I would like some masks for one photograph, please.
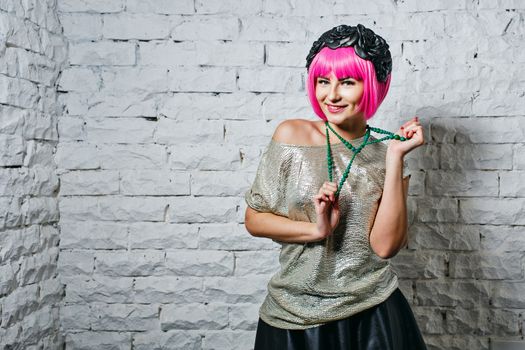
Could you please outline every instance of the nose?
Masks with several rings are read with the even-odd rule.
[[[327,95],[328,99],[332,102],[335,102],[339,100],[338,85],[337,83],[331,83],[330,86],[330,90],[328,96]]]

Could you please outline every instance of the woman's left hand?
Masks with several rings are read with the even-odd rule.
[[[388,152],[392,152],[402,157],[408,153],[415,148],[419,147],[425,143],[424,139],[423,128],[419,122],[418,117],[414,117],[409,121],[403,124],[399,130],[395,133],[408,139],[404,141],[398,140],[393,139],[389,141],[388,148]]]

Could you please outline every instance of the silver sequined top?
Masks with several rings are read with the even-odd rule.
[[[260,317],[267,323],[275,327],[286,329],[305,329],[350,316],[382,302],[398,287],[398,281],[387,260],[376,255],[370,246],[369,236],[382,194],[385,176],[385,162],[387,145],[381,142],[368,145],[356,156],[339,198],[341,213],[339,225],[331,236],[319,242],[297,243],[276,242],[282,244],[279,258],[280,270],[273,276],[268,284],[268,293],[259,311]],[[271,139],[261,159],[253,185],[245,194],[246,205],[260,212],[270,212],[297,221],[316,222],[316,217],[313,197],[328,178],[326,155],[326,146],[308,146],[284,144]],[[341,143],[333,143],[332,148],[334,164],[333,181],[338,183],[353,153]],[[355,146],[360,146],[365,136],[349,141]],[[402,176],[407,176],[409,172],[405,162]]]

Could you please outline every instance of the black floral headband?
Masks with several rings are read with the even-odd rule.
[[[392,61],[391,54],[389,50],[389,46],[383,38],[361,24],[356,25],[358,26],[339,25],[322,34],[320,38],[314,42],[312,47],[306,59],[307,62],[306,67],[308,70],[313,59],[323,47],[327,47],[334,49],[341,47],[347,47],[352,46],[358,56],[373,63],[376,73],[377,80],[384,83],[392,70]]]

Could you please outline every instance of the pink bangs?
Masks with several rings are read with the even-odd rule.
[[[366,120],[370,119],[375,113],[386,96],[390,83],[391,75],[389,75],[386,81],[382,83],[377,81],[374,67],[371,61],[365,60],[359,57],[355,52],[353,47],[343,47],[333,50],[325,46],[314,58],[310,66],[306,84],[308,96],[315,113],[322,119],[326,121],[326,117],[321,109],[317,101],[315,94],[316,79],[320,76],[328,77],[333,72],[338,79],[350,77],[357,80],[363,81],[364,85],[363,95],[358,106],[358,111],[363,111]]]

